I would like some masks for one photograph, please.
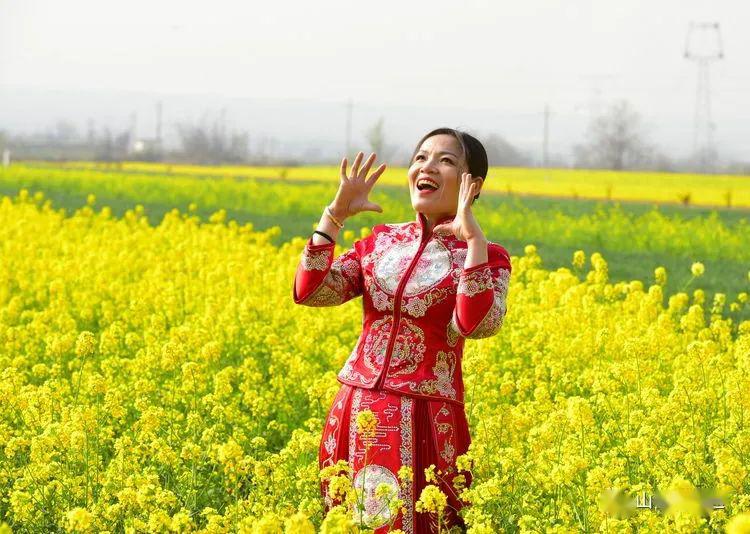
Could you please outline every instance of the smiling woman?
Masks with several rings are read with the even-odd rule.
[[[417,145],[407,174],[415,220],[409,222],[376,224],[369,236],[355,242],[352,248],[334,259],[335,238],[345,219],[361,211],[383,211],[367,199],[371,188],[385,169],[384,163],[368,178],[375,154],[370,156],[361,170],[362,152],[355,158],[350,176],[346,171],[346,158],[342,161],[340,188],[333,203],[326,210],[314,235],[307,241],[293,281],[293,302],[308,306],[334,306],[362,295],[364,312],[363,331],[339,374],[340,388],[327,417],[320,444],[319,461],[324,474],[323,493],[327,506],[359,499],[359,506],[354,506],[354,519],[379,533],[395,527],[409,533],[444,532],[446,527],[462,525],[460,492],[472,482],[460,458],[468,450],[470,438],[465,410],[461,363],[465,340],[493,336],[502,328],[511,268],[508,252],[499,244],[489,243],[471,211],[487,171],[487,156],[480,142],[466,133],[443,128],[428,133]],[[341,468],[345,462],[350,471],[349,490],[342,490]]]

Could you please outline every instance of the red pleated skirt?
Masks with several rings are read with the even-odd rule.
[[[427,484],[424,471],[432,464],[438,477],[436,484],[448,498],[446,510],[447,526],[464,526],[457,513],[462,504],[453,485],[453,479],[458,473],[455,464],[456,457],[465,453],[471,443],[464,407],[455,403],[411,397],[380,390],[364,389],[342,384],[328,414],[321,441],[319,453],[320,468],[333,465],[339,460],[346,460],[352,468],[354,486],[363,489],[365,509],[362,517],[379,534],[388,530],[388,526],[393,520],[392,529],[401,528],[405,533],[418,534],[437,532],[436,515],[415,511],[415,504]],[[374,490],[382,483],[387,483],[405,504],[403,509],[395,518],[390,515],[384,500],[377,497]],[[375,436],[363,438],[357,431],[356,422],[358,414],[368,408],[379,419]],[[412,467],[413,480],[399,484],[398,473],[402,466]],[[327,508],[333,504],[327,493],[327,482],[320,484]],[[471,485],[469,472],[460,472],[466,479],[465,486]]]

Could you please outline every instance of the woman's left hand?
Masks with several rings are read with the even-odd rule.
[[[472,200],[479,190],[479,181],[483,178],[475,178],[473,181],[470,173],[462,173],[461,183],[459,193],[458,205],[456,215],[451,222],[440,224],[433,228],[433,233],[441,235],[453,235],[457,238],[464,241],[471,241],[475,239],[486,239],[484,234],[473,214],[471,208]]]

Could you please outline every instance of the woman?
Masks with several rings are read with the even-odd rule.
[[[486,153],[481,143],[470,134],[442,127],[425,135],[417,145],[410,162],[408,182],[416,220],[408,223],[376,225],[368,237],[355,242],[352,248],[334,259],[334,242],[346,219],[362,211],[383,212],[381,207],[367,199],[371,189],[386,167],[384,163],[367,178],[376,154],[371,154],[360,170],[363,153],[357,155],[348,176],[346,158],[342,159],[339,189],[333,202],[327,206],[312,237],[307,241],[294,279],[293,296],[295,303],[310,306],[333,306],[363,295],[363,333],[337,377],[342,384],[330,410],[321,441],[319,460],[321,468],[346,460],[353,469],[354,486],[364,488],[366,509],[361,515],[382,533],[390,526],[410,533],[435,532],[437,515],[417,511],[415,505],[426,485],[435,484],[447,495],[446,524],[460,526],[458,489],[456,458],[467,451],[470,441],[464,405],[461,359],[465,340],[492,336],[500,330],[506,310],[505,302],[511,267],[508,253],[502,246],[488,241],[470,209],[478,197],[488,168]],[[382,489],[376,496],[375,488],[385,483],[406,503],[401,511],[389,512]],[[357,415],[369,409],[377,419],[375,434],[357,431]],[[437,479],[424,473],[433,464]],[[466,483],[470,483],[469,473],[462,473]]]

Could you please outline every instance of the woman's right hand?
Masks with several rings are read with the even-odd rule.
[[[367,174],[376,157],[375,152],[370,155],[360,170],[359,166],[365,153],[360,151],[355,158],[352,167],[351,176],[347,176],[347,157],[343,158],[340,169],[340,182],[338,191],[334,200],[330,206],[335,216],[344,218],[349,217],[363,211],[373,211],[382,213],[382,207],[368,200],[368,196],[375,183],[386,168],[386,163],[381,164],[368,179]]]

